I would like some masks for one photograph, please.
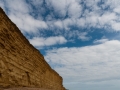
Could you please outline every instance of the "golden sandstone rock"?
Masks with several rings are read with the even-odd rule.
[[[51,68],[48,63],[44,60],[44,58],[37,49],[35,49],[23,35],[18,28],[7,16],[1,8],[0,9],[0,88],[4,88],[21,87],[31,87],[44,88],[54,90],[65,90],[65,89],[62,84],[62,78],[57,72],[52,69]]]

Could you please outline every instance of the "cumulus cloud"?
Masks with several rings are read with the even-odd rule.
[[[101,0],[92,1],[94,0],[88,2],[88,0],[86,0],[86,5],[91,8],[88,8],[84,9],[84,13],[83,11],[82,14],[83,17],[77,19],[77,21],[82,20],[82,22],[78,23],[77,22],[78,26],[82,27],[80,26],[88,27],[103,28],[108,29],[106,28],[111,28],[116,31],[116,30],[118,31],[119,29],[118,24],[119,23],[115,21],[118,21],[119,19],[119,18],[116,13],[113,12],[113,10],[117,12],[118,12],[118,9],[117,9],[119,5],[117,3],[117,6],[115,6],[112,8],[106,10],[104,9],[100,6],[97,6],[101,3],[103,3],[99,1]],[[107,1],[108,4],[106,4],[105,3],[106,7],[112,5],[110,4],[115,2],[113,2]],[[74,22],[71,24],[75,24]],[[116,5],[115,3],[114,5]]]
[[[46,29],[47,28],[47,24],[43,21],[41,20],[37,20],[30,16],[31,15],[26,14],[22,14],[18,12],[17,11],[17,15],[15,14],[10,14],[9,16],[11,20],[12,18],[13,23],[14,21],[22,31],[23,33],[26,32],[31,33],[31,32],[35,33],[38,32],[38,29]]]
[[[20,12],[24,14],[24,13],[28,13],[29,11],[29,5],[24,1],[26,0],[22,0],[18,1],[14,0],[9,1],[5,0],[5,4],[7,4],[6,8],[11,12],[8,13],[11,13]],[[16,4],[17,6],[18,7],[15,6]],[[14,2],[14,3],[13,4],[13,2]]]
[[[97,44],[104,43],[110,40],[106,39],[101,39],[99,40],[95,40],[93,43]]]
[[[36,33],[40,32],[41,33],[47,31],[45,30],[49,30],[56,35],[58,35],[58,33],[56,33],[56,29],[60,31],[58,32],[62,32],[59,34],[62,35],[63,30],[67,33],[75,28],[79,28],[79,32],[83,31],[81,30],[85,28],[86,28],[86,33],[88,33],[87,29],[94,28],[102,28],[105,30],[120,31],[120,21],[119,14],[120,12],[119,7],[120,1],[118,0],[104,0],[106,1],[100,0],[83,0],[85,1],[79,0],[44,0],[46,1],[40,0],[28,0],[30,1],[22,0],[18,1],[14,0],[9,0],[11,1],[5,0],[0,0],[0,6],[4,8],[12,21],[17,24],[17,25],[21,30],[24,34],[25,32],[30,33]],[[72,34],[70,33],[69,33],[70,35],[66,34],[68,35],[68,37]],[[75,36],[78,38],[81,38],[77,36]],[[17,7],[15,6],[16,4],[17,6]]]
[[[64,27],[65,30],[69,30],[70,28],[70,26],[75,26],[75,25],[79,27],[80,28],[85,27],[92,28],[90,27],[99,28],[103,28],[107,30],[111,28],[111,30],[115,31],[119,31],[119,22],[116,22],[119,20],[119,16],[117,15],[119,12],[119,1],[115,0],[110,0],[112,1],[108,0],[104,1],[98,0],[90,0],[92,1],[86,0],[82,2],[81,0],[64,0],[60,1],[50,0],[48,1],[46,1],[48,6],[52,8],[57,14],[59,14],[64,17],[67,16],[68,16],[68,17],[64,19],[63,18],[61,22],[63,23],[62,28]],[[108,8],[109,7],[111,8]],[[61,12],[62,11],[64,12]]]
[[[87,36],[88,33],[84,32],[85,33],[80,33],[78,37],[78,39],[82,40],[83,41],[87,41],[91,39],[92,38]]]
[[[37,6],[39,9],[41,5],[43,4],[44,1],[43,0],[29,0],[29,3],[31,3],[33,6]],[[38,6],[39,6],[39,7]]]
[[[68,8],[68,16],[72,18],[79,18],[81,16],[82,12],[82,6],[77,2],[75,1],[71,3]]]
[[[120,8],[119,10],[120,6],[118,6],[116,7],[112,10],[116,13],[120,14]]]
[[[38,32],[38,29],[46,29],[47,27],[47,25],[45,21],[36,19],[32,16],[30,14],[30,10],[32,9],[29,4],[27,4],[25,0],[21,0],[19,1],[13,0],[9,1],[5,0],[4,2],[6,6],[8,15],[12,21],[16,24],[17,24],[17,25],[21,30],[24,34],[24,32],[32,33],[30,32],[34,33]],[[17,7],[15,6],[16,4],[17,6]]]
[[[114,79],[119,78],[120,74],[119,72],[120,66],[119,56],[120,50],[119,51],[120,45],[120,41],[114,40],[110,41],[107,41],[104,43],[98,45],[82,47],[75,48],[77,47],[71,48],[60,48],[52,50],[47,51],[47,53],[45,57],[46,61],[51,64],[51,63],[54,64],[54,63],[59,65],[61,67],[57,67],[53,66],[54,69],[62,75],[63,79],[64,77],[65,82],[76,82],[93,81],[97,81],[110,80]]]
[[[33,46],[38,47],[49,46],[59,44],[63,44],[67,42],[67,41],[64,37],[60,36],[55,36],[57,37],[50,37],[46,38],[40,37],[35,37],[31,39],[29,39],[30,42]]]
[[[60,16],[58,17],[65,17],[67,12],[66,10],[67,8],[67,0],[56,0],[58,1],[54,0],[47,0],[46,2],[48,7],[51,9],[54,9],[54,13],[58,15]]]
[[[112,23],[111,21],[112,27],[113,29],[117,31],[120,31],[120,22],[117,22],[113,21]]]
[[[63,29],[63,22],[60,20],[58,20],[54,22],[54,25],[59,28],[62,29]]]

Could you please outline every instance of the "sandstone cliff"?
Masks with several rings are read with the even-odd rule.
[[[44,60],[44,58],[37,49],[34,48],[29,42],[22,34],[15,24],[10,20],[1,8],[0,9],[0,87],[37,87],[50,89],[57,90],[65,90],[62,84],[62,78],[57,72],[52,69],[51,68],[48,63]]]

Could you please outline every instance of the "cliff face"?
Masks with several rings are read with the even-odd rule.
[[[37,87],[50,89],[57,90],[65,90],[62,84],[62,78],[57,72],[52,69],[44,59],[44,58],[37,49],[34,48],[29,42],[22,34],[15,24],[10,20],[1,8],[0,9],[0,87]]]

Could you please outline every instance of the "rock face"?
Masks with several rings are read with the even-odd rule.
[[[65,89],[62,84],[62,78],[57,72],[52,69],[51,68],[48,63],[44,60],[44,58],[37,49],[35,49],[23,35],[17,27],[7,16],[1,8],[0,9],[0,87],[4,88],[5,87],[37,87],[49,89],[56,90],[65,90]]]

